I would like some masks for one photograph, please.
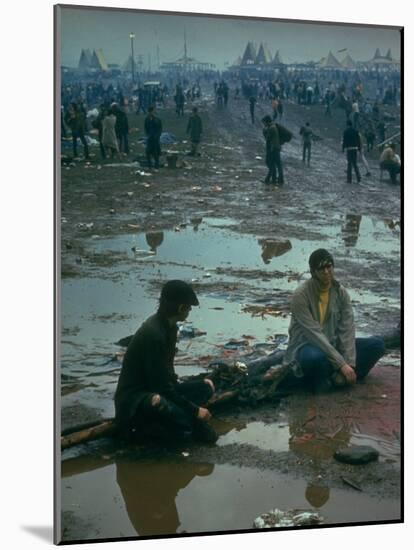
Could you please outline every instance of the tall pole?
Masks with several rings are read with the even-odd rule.
[[[134,56],[134,42],[135,34],[131,32],[129,36],[131,41],[131,64],[132,80],[133,84],[135,81],[135,75]]]

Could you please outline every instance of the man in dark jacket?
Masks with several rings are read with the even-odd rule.
[[[150,435],[154,429],[162,429],[161,436],[169,436],[174,440],[185,440],[192,436],[197,439],[207,442],[213,442],[218,440],[214,430],[206,423],[212,416],[204,405],[214,393],[214,384],[208,379],[197,381],[179,382],[173,366],[177,340],[177,322],[185,321],[193,305],[199,305],[197,297],[191,286],[183,281],[175,280],[166,283],[162,288],[158,312],[144,322],[129,343],[124,359],[115,395],[116,422],[124,435],[131,436],[143,434]]]
[[[150,168],[152,165],[151,158],[155,158],[154,159],[155,168],[159,168],[159,159],[161,152],[160,142],[160,138],[162,131],[162,123],[160,119],[155,116],[155,109],[152,105],[148,110],[148,114],[145,120],[144,126],[146,135],[147,136],[146,153],[148,165]]]
[[[119,151],[122,153],[129,154],[129,147],[128,138],[129,128],[128,119],[126,114],[117,104],[113,104],[111,109],[114,114],[116,118],[115,131],[119,146]]]
[[[278,127],[272,122],[271,116],[267,115],[261,119],[264,127],[263,132],[266,142],[266,164],[268,168],[268,173],[265,179],[265,183],[271,183],[280,185],[284,184],[283,168],[281,158],[281,145]],[[278,177],[276,180],[276,170],[278,173]]]
[[[346,149],[347,157],[347,182],[352,184],[352,169],[354,169],[358,184],[361,180],[360,172],[357,163],[357,156],[361,149],[361,144],[360,135],[358,131],[353,128],[352,122],[349,119],[347,122],[347,127],[343,134],[342,147],[343,153]]]
[[[311,153],[312,141],[313,133],[309,122],[306,122],[305,126],[302,126],[300,130],[300,134],[302,137],[303,144],[302,159],[303,163],[305,163],[306,158],[308,167],[310,164]]]
[[[86,118],[84,114],[78,105],[78,103],[71,103],[67,112],[65,116],[65,123],[70,127],[72,135],[73,147],[73,153],[74,157],[78,157],[77,150],[77,139],[79,138],[83,145],[84,149],[84,153],[85,159],[89,159],[89,151],[85,136],[86,122]]]
[[[201,139],[201,135],[203,131],[202,122],[201,117],[199,116],[197,107],[194,107],[190,116],[187,127],[187,131],[190,135],[191,143],[191,150],[189,154],[192,156],[199,155],[197,151]]]

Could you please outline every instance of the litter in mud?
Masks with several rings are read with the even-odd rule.
[[[277,508],[261,515],[257,518],[254,521],[253,527],[259,529],[268,529],[275,528],[308,526],[322,524],[325,519],[317,512],[306,510],[290,510],[284,511]]]

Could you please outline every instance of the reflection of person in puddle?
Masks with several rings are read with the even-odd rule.
[[[147,465],[133,462],[117,461],[117,480],[124,500],[129,518],[139,536],[147,536],[176,533],[180,525],[180,520],[176,505],[176,498],[179,491],[189,485],[195,476],[208,476],[214,471],[214,464],[153,464]]]
[[[158,312],[143,323],[130,342],[125,355],[115,395],[115,408],[117,425],[125,436],[157,435],[175,441],[188,441],[191,436],[203,442],[214,442],[218,439],[215,431],[207,424],[212,415],[204,405],[214,393],[214,386],[211,380],[207,379],[180,383],[174,371],[174,360],[177,338],[177,323],[186,320],[193,305],[199,305],[197,297],[191,286],[183,281],[174,280],[166,283],[162,288]]]
[[[350,214],[346,214],[346,218],[344,226],[342,227],[343,239],[346,247],[352,247],[356,245],[358,240],[359,232],[360,225],[362,217],[361,215]]]
[[[320,486],[318,485],[308,484],[305,492],[305,496],[310,505],[316,508],[320,508],[329,500],[330,492],[329,487]]]
[[[334,276],[334,261],[332,256],[326,249],[318,249],[310,255],[309,264],[312,277],[295,291],[291,303],[291,321],[289,329],[289,340],[283,363],[291,365],[291,379],[302,380],[315,390],[335,386],[351,385],[364,378],[385,352],[383,339],[379,337],[355,338],[355,329],[351,301],[347,292]],[[265,377],[271,378],[271,370]]]
[[[292,248],[292,246],[289,240],[285,241],[275,241],[267,239],[259,239],[259,243],[262,247],[262,254],[261,256],[265,264],[269,264],[272,258],[280,256],[284,254]]]
[[[160,232],[147,232],[145,235],[147,244],[149,245],[152,252],[156,252],[157,248],[162,244],[164,235],[162,231],[158,231]]]

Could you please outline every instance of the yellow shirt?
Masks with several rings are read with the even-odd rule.
[[[320,322],[321,326],[323,326],[328,306],[329,300],[329,288],[320,291],[319,300],[319,306]]]

